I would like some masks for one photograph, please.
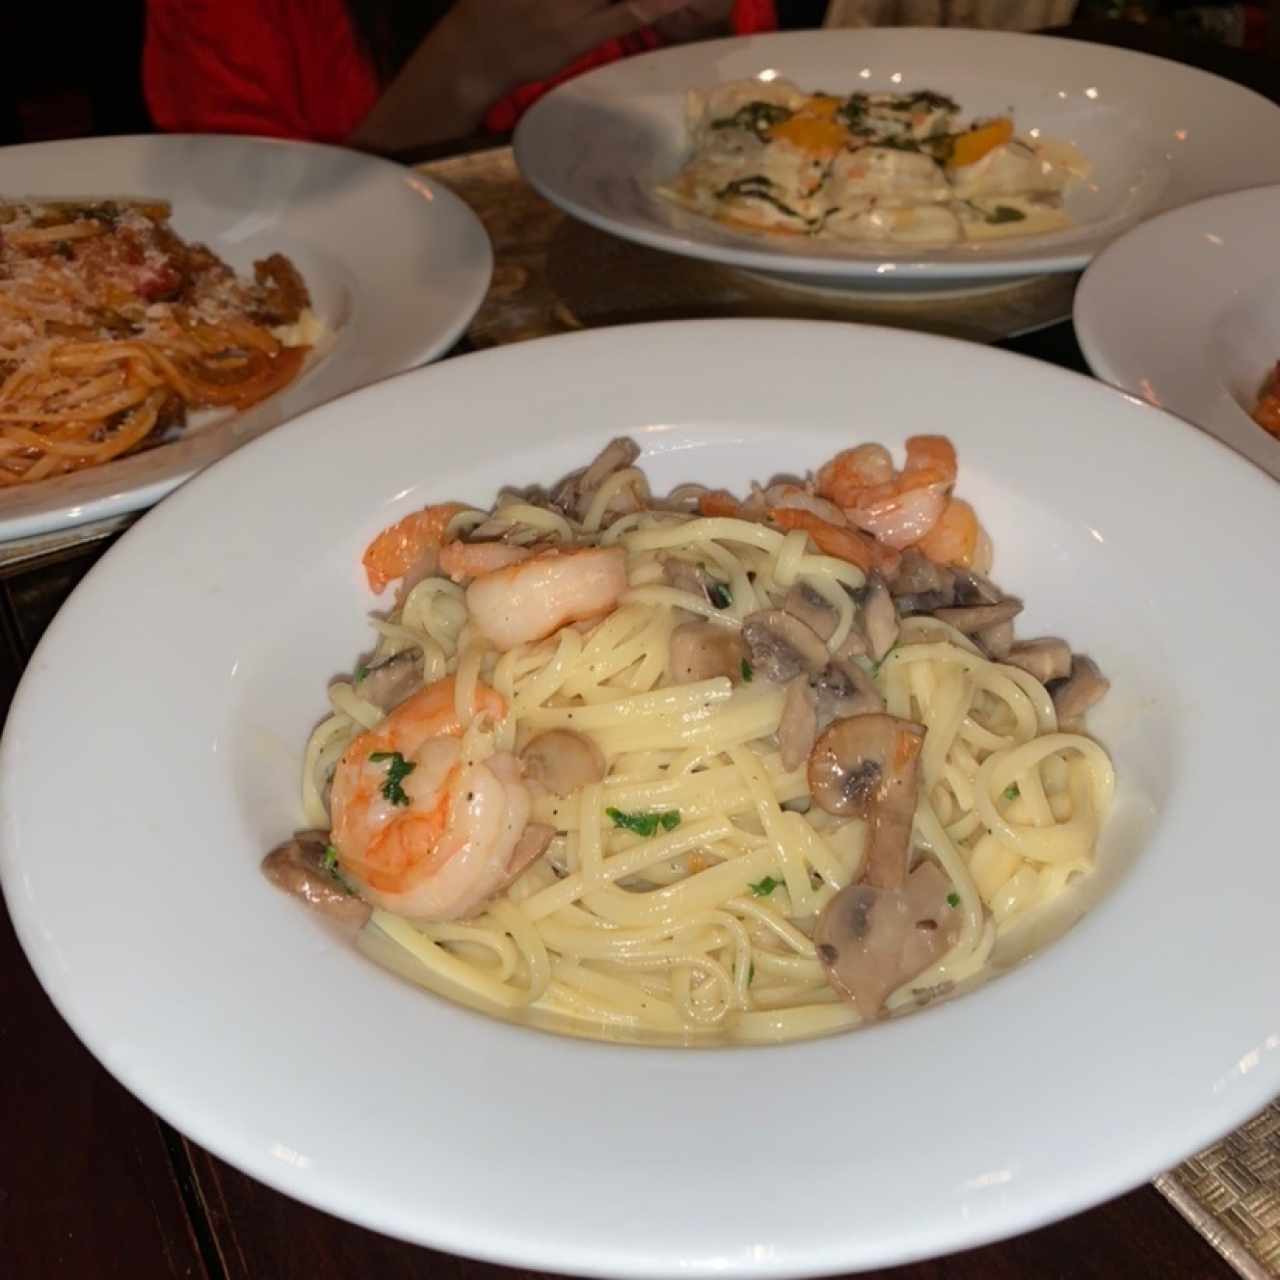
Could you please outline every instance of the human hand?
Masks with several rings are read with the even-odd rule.
[[[482,73],[494,98],[523,83],[550,77],[581,55],[607,41],[671,18],[686,9],[730,10],[732,0],[459,0],[445,21],[453,27],[456,38],[469,54],[468,63]]]

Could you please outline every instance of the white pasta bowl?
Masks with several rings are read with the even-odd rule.
[[[1193,68],[1131,51],[1037,35],[946,29],[890,29],[796,32],[692,45],[614,64],[558,87],[523,118],[514,143],[522,173],[543,195],[577,218],[621,237],[661,249],[815,285],[891,292],[977,288],[1031,275],[1082,269],[1113,238],[1142,219],[1212,194],[1280,180],[1280,109],[1255,93]],[[684,114],[686,92],[740,79],[779,77],[827,93],[932,89],[955,98],[967,119],[1013,113],[1019,133],[1073,142],[1092,163],[1092,176],[1069,187],[1065,208],[1075,225],[1061,231],[938,248],[838,241],[740,231],[677,207],[655,193],[677,173],[688,151]]]
[[[1128,396],[1036,362],[947,340],[873,328],[733,320],[605,330],[473,355],[370,387],[271,432],[197,477],[122,538],[78,588],[33,656],[0,743],[0,879],[20,938],[51,999],[108,1071],[196,1142],[286,1194],[394,1236],[519,1267],[596,1276],[818,1276],[939,1254],[1022,1231],[1127,1190],[1235,1126],[1280,1090],[1274,986],[1280,963],[1280,867],[1265,837],[1280,700],[1271,672],[1280,605],[1265,589],[1280,523],[1273,483],[1207,437]],[[1025,634],[1061,633],[1099,660],[1114,684],[1092,727],[1114,757],[1120,785],[1096,872],[1071,893],[1075,928],[964,997],[866,1030],[773,1048],[673,1049],[582,1042],[502,1022],[422,992],[370,963],[261,877],[260,856],[298,824],[302,744],[324,707],[324,686],[368,641],[361,549],[388,521],[445,496],[489,502],[503,483],[554,480],[618,433],[635,436],[656,489],[694,478],[727,485],[812,467],[848,443],[943,429],[958,445],[960,485],[995,538],[997,580],[1026,600]]]
[[[1264,383],[1280,358],[1280,269],[1274,254],[1275,231],[1280,215],[1280,185],[1215,197],[1167,214],[1127,234],[1097,259],[1082,281],[1075,302],[1075,327],[1090,367],[1101,378],[1195,423],[1279,479],[1280,440],[1263,430],[1251,417]]]

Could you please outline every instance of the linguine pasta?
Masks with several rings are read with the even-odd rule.
[[[378,649],[356,676],[330,685],[330,714],[310,735],[303,773],[303,808],[310,827],[337,835],[331,787],[354,745],[388,720],[369,683],[401,663],[413,688],[451,679],[460,769],[506,758],[523,761],[531,797],[527,829],[546,832],[542,853],[462,919],[417,919],[377,903],[359,935],[362,948],[420,984],[495,1014],[585,1035],[695,1043],[782,1041],[826,1033],[922,1005],[981,973],[999,936],[1090,870],[1115,783],[1108,755],[1076,725],[1065,725],[1049,688],[1029,670],[984,652],[986,641],[898,599],[893,645],[876,659],[870,591],[882,589],[881,572],[819,550],[811,531],[783,528],[744,505],[738,516],[700,514],[725,507],[693,486],[659,502],[633,464],[567,496],[506,492],[491,511],[453,507],[439,537],[444,546],[530,548],[558,565],[581,548],[619,549],[625,559],[625,586],[608,612],[571,622],[531,642],[496,648],[472,608],[474,588],[431,568],[376,625]],[[823,914],[846,887],[865,883],[882,813],[830,813],[811,763],[824,738],[797,762],[793,717],[806,689],[821,688],[827,659],[864,681],[884,720],[922,728],[914,803],[903,831],[903,869],[927,865],[945,894],[916,925],[933,947],[927,965],[885,989],[882,1008],[832,982]],[[531,782],[530,745],[549,733],[585,739],[601,764],[590,781],[563,794]],[[792,654],[758,620],[780,628],[803,602],[824,639],[801,675],[781,681]],[[687,658],[690,637],[727,648],[738,668],[703,677]],[[368,867],[338,844],[327,849],[330,868],[357,892]],[[478,711],[480,689],[497,694],[503,714]],[[503,572],[525,573],[536,557]]]

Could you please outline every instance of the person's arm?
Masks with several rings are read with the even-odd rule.
[[[393,151],[447,140],[477,131],[489,106],[517,86],[550,76],[584,52],[672,15],[699,0],[459,0],[453,9],[434,27],[349,139],[349,145],[375,151]]]
[[[728,34],[731,30],[731,17],[735,8],[735,0],[693,0],[687,8],[655,23],[655,29],[664,40],[671,43],[680,43]]]
[[[344,0],[316,0],[299,20],[298,8],[282,0],[147,0],[142,72],[146,102],[156,128],[169,132],[257,134],[328,141],[341,141],[368,110],[377,92],[371,71],[357,54],[345,22]],[[323,73],[323,93],[317,83],[316,67]]]

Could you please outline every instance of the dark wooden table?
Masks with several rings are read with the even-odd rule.
[[[508,1280],[514,1273],[392,1241],[288,1200],[212,1157],[149,1112],[100,1068],[62,1021],[37,984],[4,914],[0,924],[0,1277],[78,1280],[147,1280],[176,1277],[334,1280],[338,1277],[377,1277],[383,1280]],[[1157,1276],[1165,1280],[1227,1280],[1236,1274],[1153,1188],[1144,1187],[1086,1213],[1007,1242],[938,1260],[878,1273],[901,1280],[1004,1280],[1010,1278]],[[0,713],[6,712],[18,679],[49,620],[106,546],[100,544],[0,575]],[[1264,58],[1200,44],[1158,30],[1100,24],[1067,28],[1063,34],[1133,47],[1206,67],[1280,101],[1280,65]],[[1069,323],[1004,344],[1011,349],[1087,373]]]

